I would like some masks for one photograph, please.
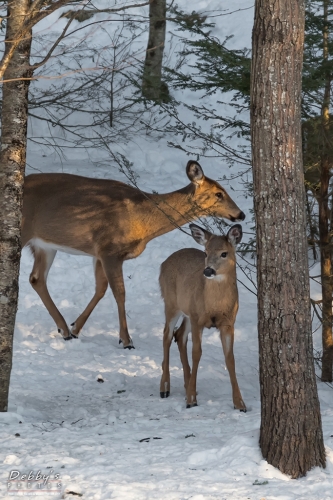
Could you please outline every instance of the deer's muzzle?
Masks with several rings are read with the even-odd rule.
[[[212,277],[216,276],[216,272],[213,268],[209,267],[207,267],[204,269],[204,273],[205,277],[210,278],[214,278]]]

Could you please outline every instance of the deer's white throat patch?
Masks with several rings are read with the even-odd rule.
[[[224,281],[225,279],[225,275],[223,274],[217,274],[215,275],[209,276],[205,276],[205,278],[209,280],[213,280],[219,282]]]

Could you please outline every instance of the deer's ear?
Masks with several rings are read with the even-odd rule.
[[[188,177],[192,183],[199,184],[203,181],[204,175],[203,171],[199,163],[195,161],[191,160],[187,162],[186,171]]]
[[[235,246],[242,240],[242,226],[239,224],[234,224],[229,230],[227,234],[227,237],[230,243]]]
[[[203,246],[205,246],[211,236],[211,233],[194,224],[190,224],[190,228],[192,235],[192,236],[197,243]]]

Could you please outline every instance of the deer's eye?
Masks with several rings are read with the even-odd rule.
[[[222,258],[226,258],[227,256],[227,252],[223,252],[221,255]]]
[[[218,192],[214,195],[219,199],[223,199],[223,196],[222,192]]]

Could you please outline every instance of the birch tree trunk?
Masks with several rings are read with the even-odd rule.
[[[21,252],[20,233],[27,136],[27,119],[29,80],[17,80],[3,84],[3,102],[1,116],[0,185],[0,383],[0,411],[7,411],[9,383],[12,361],[13,332],[17,307],[19,266]],[[32,77],[29,64],[32,32],[30,31],[20,43],[13,55],[4,74],[4,80]],[[31,0],[13,0],[8,2],[5,51],[5,55],[10,49],[11,44],[16,38],[21,29],[26,15],[31,4]]]
[[[293,478],[301,477],[314,466],[325,466],[325,455],[313,359],[306,232],[305,199],[302,158],[300,104],[301,100],[301,81],[304,35],[304,0],[256,0],[253,39],[251,87],[251,123],[254,188],[254,202],[256,218],[258,270],[258,318],[261,406],[260,446],[264,457],[268,462]]]
[[[167,85],[162,83],[162,66],[165,41],[166,27],[166,0],[152,0],[149,6],[149,36],[143,74],[142,91],[142,95],[148,99],[156,100],[156,101],[165,99],[167,95]]]

